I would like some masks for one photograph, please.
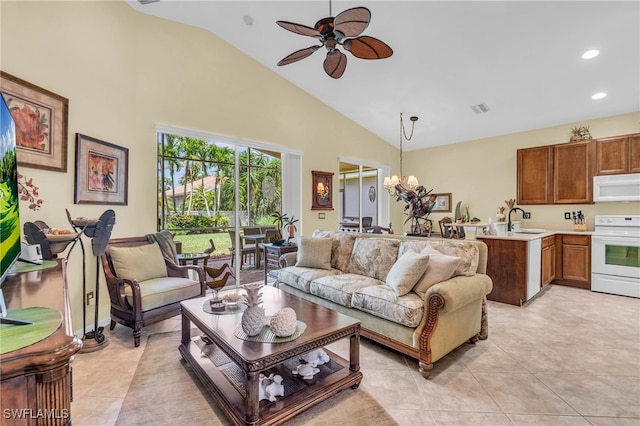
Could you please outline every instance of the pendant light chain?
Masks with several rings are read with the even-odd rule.
[[[410,117],[412,123],[410,135],[407,137],[406,131],[404,127],[403,120],[403,116],[401,111],[400,116],[400,175],[401,179],[404,176],[403,171],[403,139],[410,141],[413,137],[415,125],[415,121],[417,121],[417,117]]]

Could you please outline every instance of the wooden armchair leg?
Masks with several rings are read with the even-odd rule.
[[[113,320],[111,320],[110,323],[109,329],[112,330],[115,328],[116,324],[117,323]]]
[[[135,347],[139,347],[142,330],[134,330],[133,334],[134,338],[134,345]]]

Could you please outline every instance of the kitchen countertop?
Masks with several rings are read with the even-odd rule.
[[[518,233],[512,232],[500,233],[497,235],[489,235],[479,234],[475,237],[478,239],[499,239],[518,240],[529,241],[546,237],[558,234],[588,235],[592,235],[594,231],[584,231],[562,230],[545,230],[545,232],[533,234],[525,233]]]

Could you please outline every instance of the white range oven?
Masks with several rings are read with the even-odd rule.
[[[595,215],[595,230],[592,236],[592,278],[591,287],[592,291],[601,292],[640,298],[640,257],[639,253],[640,241],[640,215]]]

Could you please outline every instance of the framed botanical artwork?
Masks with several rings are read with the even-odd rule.
[[[452,212],[451,201],[452,193],[439,193],[433,195],[437,195],[436,196],[435,204],[431,212]]]
[[[332,178],[334,173],[318,171],[312,171],[312,210],[333,210],[332,203]]]
[[[68,99],[4,72],[0,71],[0,89],[7,103],[16,124],[17,163],[21,166],[63,172],[67,172],[68,106]]]
[[[81,134],[76,134],[76,161],[75,184],[75,204],[96,204],[127,205],[128,199],[128,149]]]

